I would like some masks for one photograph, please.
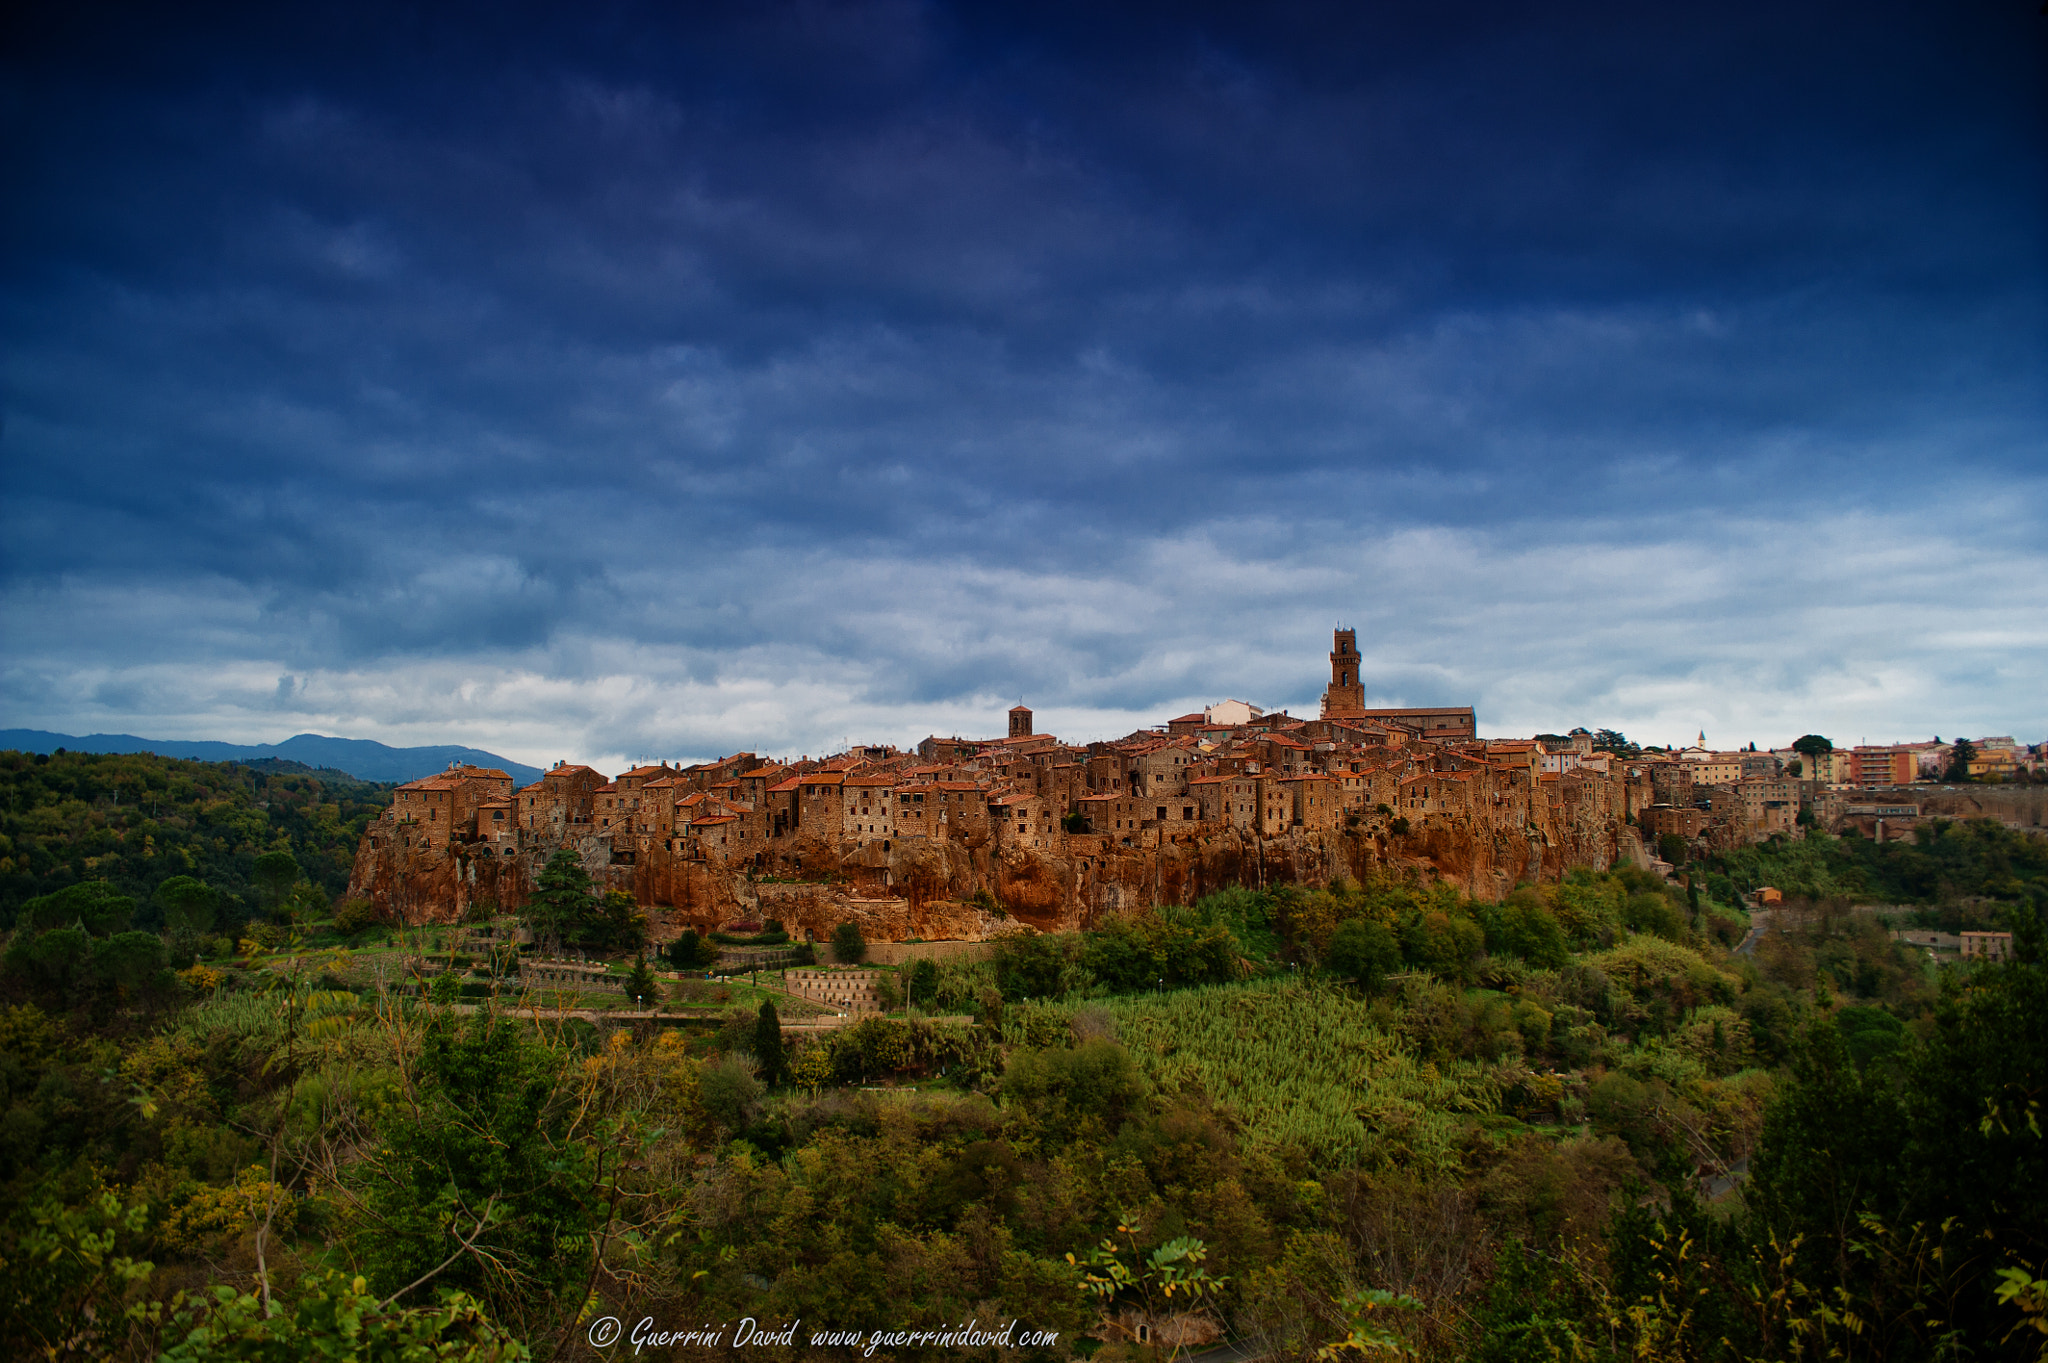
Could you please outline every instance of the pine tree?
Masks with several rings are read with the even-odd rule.
[[[634,999],[637,1007],[646,1008],[659,1002],[659,984],[644,955],[637,958],[627,978],[626,993]]]
[[[590,878],[576,853],[565,849],[554,854],[539,875],[539,888],[527,901],[523,916],[537,938],[554,950],[558,950],[563,940],[576,938],[596,907],[590,896]]]
[[[1958,738],[1951,749],[1951,762],[1946,779],[1951,782],[1965,782],[1971,780],[1970,765],[1978,756],[1975,745],[1968,740]]]

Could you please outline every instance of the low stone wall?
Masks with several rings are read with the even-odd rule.
[[[519,975],[522,984],[526,986],[553,985],[587,989],[604,987],[608,971],[605,966],[571,962],[522,960]]]
[[[867,959],[870,964],[881,966],[893,966],[917,960],[932,960],[936,962],[970,961],[986,959],[993,953],[993,944],[986,942],[962,941],[872,943],[868,944]]]

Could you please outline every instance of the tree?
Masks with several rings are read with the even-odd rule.
[[[1528,886],[1513,892],[1497,905],[1480,907],[1479,912],[1489,954],[1519,956],[1533,966],[1545,969],[1560,969],[1569,963],[1570,946],[1562,926],[1539,892]]]
[[[832,941],[834,959],[843,964],[857,964],[865,960],[867,953],[867,944],[858,924],[847,920],[834,929]]]
[[[96,982],[104,998],[125,1001],[165,995],[175,984],[167,972],[167,956],[163,941],[153,932],[132,931],[113,935],[94,944],[92,967]]]
[[[1350,919],[1340,924],[1332,936],[1325,963],[1331,973],[1356,979],[1367,992],[1377,992],[1385,976],[1399,966],[1401,957],[1399,944],[1392,932],[1377,922],[1366,919]]]
[[[658,1001],[658,982],[644,955],[640,955],[626,978],[625,991],[635,1002],[636,1007],[646,1007]]]
[[[1978,755],[1975,745],[1966,739],[1958,738],[1951,749],[1951,760],[1945,779],[1951,782],[1966,782],[1972,779],[1970,767]]]
[[[589,1245],[591,1224],[603,1203],[594,1193],[594,1145],[570,1137],[577,1106],[557,1087],[568,1072],[529,1027],[480,1010],[465,1020],[438,1009],[428,1021],[404,1091],[381,1119],[383,1144],[350,1174],[369,1214],[355,1240],[355,1253],[374,1289],[390,1304],[423,1287],[457,1287],[486,1297],[496,1314],[531,1313],[561,1293],[578,1302],[588,1257],[569,1248]]]
[[[784,1080],[785,1056],[778,1013],[772,1000],[764,1000],[760,1006],[754,1038],[754,1050],[762,1081],[773,1088]]]
[[[558,951],[563,941],[575,939],[594,908],[590,893],[590,879],[576,852],[565,849],[553,854],[538,878],[538,889],[528,900],[522,915],[538,939]]]
[[[592,905],[578,935],[578,940],[603,950],[638,950],[644,942],[645,915],[630,894],[615,889],[608,891]]]
[[[286,896],[301,877],[301,868],[290,852],[282,849],[275,849],[256,857],[252,867],[252,874],[266,902],[274,911],[282,906]]]
[[[40,997],[61,1007],[76,988],[83,983],[93,955],[93,937],[82,927],[70,926],[38,933],[20,929],[13,935],[0,966],[6,974],[21,980]]]
[[[1640,747],[1626,739],[1624,734],[1617,730],[1602,727],[1594,732],[1591,746],[1596,751],[1608,752],[1624,757],[1634,757],[1640,753]]]
[[[128,928],[134,906],[132,899],[118,893],[103,880],[73,884],[51,894],[32,898],[21,905],[19,923],[40,928],[79,926],[92,936],[105,936]]]
[[[935,1002],[939,979],[938,968],[932,960],[922,958],[913,963],[907,983],[907,992],[910,1002],[922,1007]]]
[[[1793,750],[1808,758],[1817,759],[1832,753],[1834,745],[1826,737],[1816,734],[1807,734],[1795,740],[1791,746]]]
[[[189,876],[180,875],[169,878],[159,885],[155,896],[163,909],[166,928],[174,932],[183,930],[195,933],[206,933],[213,927],[218,899],[217,893],[202,880]]]
[[[662,954],[676,969],[691,970],[707,967],[716,960],[716,948],[711,948],[694,928],[685,928],[679,936],[663,948]]]
[[[1431,910],[1417,915],[1404,925],[1401,937],[1405,956],[1416,965],[1446,979],[1468,980],[1484,947],[1484,931],[1468,917]]]

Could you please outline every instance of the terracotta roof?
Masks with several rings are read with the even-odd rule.
[[[790,793],[797,792],[806,779],[801,776],[792,776],[768,788],[769,793]]]

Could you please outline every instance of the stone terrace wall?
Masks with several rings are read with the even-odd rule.
[[[908,942],[882,942],[868,944],[868,963],[880,966],[893,966],[916,960],[932,960],[936,962],[967,961],[986,959],[993,953],[993,947],[989,942],[952,941]]]
[[[785,989],[801,998],[848,1013],[877,1013],[881,1011],[878,984],[882,972],[878,970],[799,970],[788,971],[784,981]]]

